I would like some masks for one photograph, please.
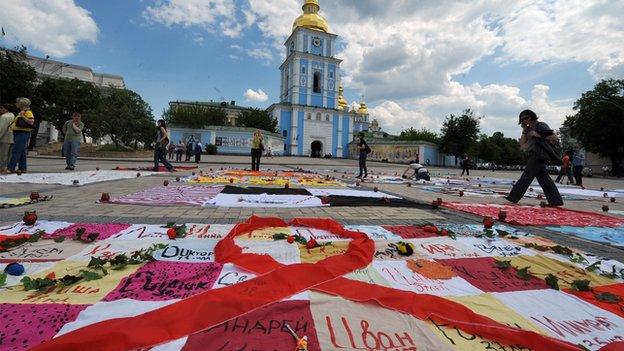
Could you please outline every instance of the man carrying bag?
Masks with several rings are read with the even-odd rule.
[[[520,145],[523,150],[527,151],[528,155],[527,165],[522,175],[505,198],[509,201],[516,203],[523,197],[532,182],[536,178],[544,193],[550,206],[562,206],[563,202],[562,198],[555,184],[549,175],[545,165],[550,164],[560,164],[561,160],[561,153],[557,145],[557,138],[553,131],[546,123],[537,121],[538,117],[532,110],[523,110],[519,116],[519,123],[523,130],[520,140]]]

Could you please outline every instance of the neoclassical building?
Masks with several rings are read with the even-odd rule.
[[[365,102],[361,101],[357,109],[350,109],[343,95],[340,73],[341,59],[335,57],[337,35],[330,33],[326,20],[318,14],[320,7],[317,0],[306,0],[302,8],[303,14],[294,21],[292,33],[285,43],[286,59],[280,67],[281,79],[280,102],[272,105],[268,109],[278,121],[281,134],[284,138],[284,155],[323,156],[330,153],[335,157],[349,157],[348,145],[359,131],[368,130],[369,124],[369,114]]]

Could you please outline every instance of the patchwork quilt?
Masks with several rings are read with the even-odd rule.
[[[142,224],[98,224],[39,221],[33,227],[18,223],[0,228],[0,267],[17,261],[26,269],[22,276],[2,276],[0,287],[0,350],[296,350],[296,345],[306,337],[309,350],[621,350],[624,339],[624,264],[564,248],[543,239],[505,226],[495,226],[491,232],[475,225],[401,226],[344,226],[330,219],[302,218],[287,222],[277,218],[253,217],[235,225],[193,224],[146,225]]]
[[[15,174],[3,175],[0,176],[0,183],[22,183],[45,184],[50,184],[71,185],[78,186],[93,183],[123,179],[131,179],[137,177],[137,172],[128,171],[102,170],[94,171],[86,171],[62,173],[28,173],[19,175]],[[155,174],[154,172],[141,172],[141,176],[147,176]]]

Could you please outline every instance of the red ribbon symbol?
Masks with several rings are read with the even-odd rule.
[[[228,235],[218,243],[215,252],[217,261],[221,263],[231,263],[258,274],[256,278],[234,285],[201,293],[159,309],[133,317],[112,319],[92,324],[55,338],[32,349],[36,351],[59,351],[82,350],[113,351],[138,349],[160,344],[211,328],[250,312],[310,289],[345,298],[351,301],[373,303],[381,307],[409,314],[421,320],[432,319],[437,322],[447,323],[464,331],[506,345],[521,345],[536,351],[579,351],[579,347],[570,343],[533,332],[510,327],[478,314],[463,305],[440,297],[398,290],[343,278],[345,274],[364,267],[371,263],[374,251],[374,242],[363,233],[344,229],[340,223],[329,219],[295,219],[289,223],[277,218],[264,218],[252,216],[247,222],[237,224]],[[290,225],[301,226],[324,230],[351,240],[346,253],[330,257],[313,264],[282,265],[270,256],[246,253],[234,242],[234,237],[259,229],[271,227],[286,227]]]

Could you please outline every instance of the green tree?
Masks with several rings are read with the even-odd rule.
[[[227,113],[221,108],[210,107],[198,105],[179,105],[168,108],[163,114],[163,119],[169,124],[173,126],[200,129],[209,126],[224,126],[227,122]]]
[[[5,103],[14,103],[15,99],[19,97],[25,97],[32,98],[37,77],[36,70],[25,62],[26,56],[26,51],[25,47],[21,47],[14,50],[10,50],[0,47],[0,102]]]
[[[254,128],[263,130],[275,133],[278,132],[277,127],[278,122],[268,111],[252,108],[245,110],[240,112],[238,117],[236,121],[236,125],[240,127]]]
[[[480,130],[480,117],[476,116],[472,110],[467,109],[457,116],[452,114],[446,118],[443,125],[439,144],[442,152],[450,155],[454,155],[456,159],[465,153],[470,154],[476,145]]]
[[[502,132],[496,132],[490,137],[484,134],[480,136],[477,146],[477,153],[480,158],[487,162],[492,162],[496,164],[507,165],[518,165],[524,163],[524,156],[518,141],[512,138],[506,138]]]
[[[412,127],[408,129],[403,130],[397,138],[397,140],[411,140],[426,141],[434,143],[439,143],[439,138],[438,134],[425,128],[417,130]]]
[[[140,95],[130,90],[110,87],[103,89],[101,100],[97,107],[86,112],[85,133],[96,139],[100,139],[108,135],[118,149],[121,144],[138,148],[138,144],[149,145],[153,141],[156,128],[151,108],[141,97]]]
[[[95,108],[100,104],[101,96],[101,90],[92,83],[83,81],[76,79],[71,80],[46,78],[35,88],[35,98],[37,104],[32,111],[42,119],[49,122],[60,130],[65,122],[71,118],[72,112],[78,112],[82,113]],[[88,123],[87,118],[85,118],[85,125]]]
[[[624,80],[609,79],[599,82],[593,89],[582,94],[581,98],[577,100],[574,106],[575,115],[567,117],[564,123],[564,127],[569,128],[570,134],[580,142],[586,150],[599,154],[604,157],[610,158],[613,168],[619,176],[622,162],[624,158]]]

